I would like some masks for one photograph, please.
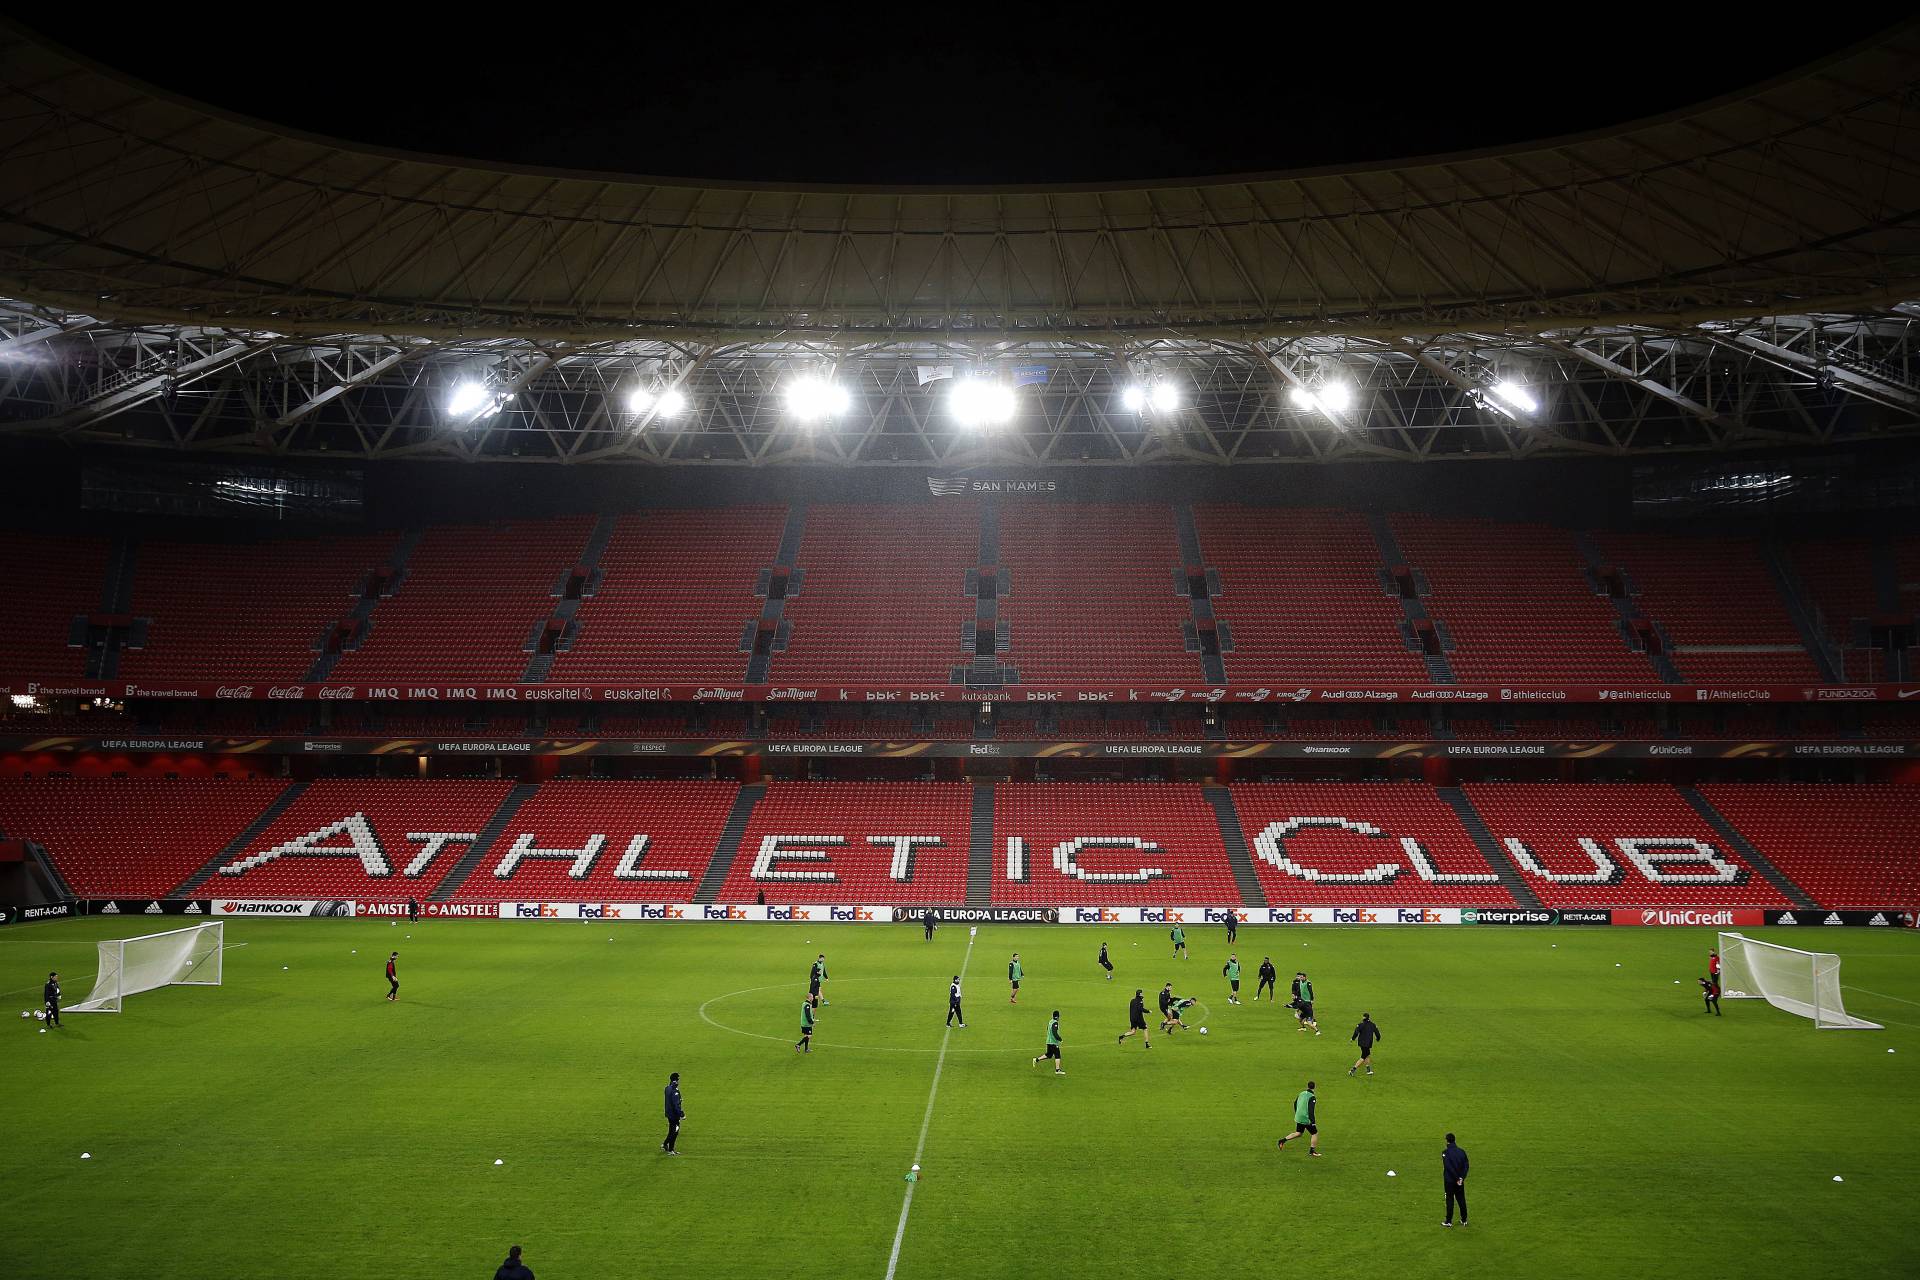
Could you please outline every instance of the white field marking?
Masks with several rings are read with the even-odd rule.
[[[915,1169],[920,1167],[952,1027],[949,1022],[943,1033],[942,1042],[912,1162]],[[894,1280],[914,1192],[918,1181],[907,1185],[886,1271],[886,1280]],[[958,976],[963,984],[978,932],[970,932],[968,947]]]
[[[732,1034],[792,1045],[781,1036],[750,1031],[719,1022],[708,1013],[708,1009],[713,1005],[735,997],[769,990],[788,989],[801,990],[804,984],[795,982],[764,985],[715,996],[702,1003],[697,1010],[699,1017],[710,1026]],[[824,1042],[816,1045],[816,1052],[832,1049],[919,1054],[937,1054],[943,1051],[937,1048],[920,1048]],[[935,975],[919,976],[889,976],[835,980],[847,983],[901,981],[948,981]],[[945,1051],[953,1053],[1018,1055],[1026,1050],[1019,1047],[1006,1048],[953,1048]],[[1104,980],[1095,978],[1057,979],[1056,981],[1105,986]],[[1075,1042],[1065,1041],[1065,1047],[1075,1047]],[[1205,1007],[1203,1001],[1195,1007]]]
[[[1861,987],[1843,984],[1843,989],[1852,990],[1880,998],[1920,1007],[1920,1002],[1878,992]]]

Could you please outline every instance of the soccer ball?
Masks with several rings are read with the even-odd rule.
[[[38,1011],[34,1011],[34,1017],[39,1020],[44,1020],[46,1015],[43,1009]]]
[[[1208,1028],[1202,1025],[1199,1029],[1199,1033],[1204,1036],[1208,1034]]]

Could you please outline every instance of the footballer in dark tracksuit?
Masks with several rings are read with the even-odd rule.
[[[1151,1039],[1147,1021],[1145,996],[1142,989],[1137,989],[1129,1005],[1129,1029],[1118,1037],[1118,1042],[1122,1044],[1135,1033],[1142,1034],[1147,1048],[1151,1048]]]
[[[1269,958],[1264,958],[1258,970],[1258,983],[1255,996],[1256,1002],[1261,991],[1268,993],[1270,1003],[1275,1000],[1277,985],[1277,971]]]
[[[1443,1152],[1443,1175],[1446,1197],[1446,1215],[1443,1226],[1451,1226],[1456,1201],[1459,1209],[1461,1225],[1467,1225],[1468,1213],[1464,1184],[1469,1168],[1468,1154],[1456,1144],[1455,1135],[1449,1132],[1446,1136],[1447,1145]]]
[[[1239,920],[1238,912],[1229,908],[1225,914],[1226,939],[1230,945],[1237,941],[1237,931]]]
[[[936,914],[932,909],[928,909],[923,915],[922,920],[926,940],[932,940],[934,936],[936,927]]]
[[[676,1142],[684,1116],[684,1107],[679,1082],[679,1072],[672,1072],[664,1093],[664,1112],[668,1126],[666,1136],[662,1144],[662,1151],[668,1155],[677,1155]]]
[[[954,975],[951,981],[949,993],[949,1006],[946,1023],[950,1027],[957,1022],[962,1029],[966,1027],[962,1006],[962,985],[959,975]]]
[[[43,996],[45,1021],[52,1027],[61,1027],[60,1012],[60,989],[57,972],[50,972],[43,989]]]
[[[1114,967],[1109,957],[1107,944],[1102,942],[1097,962],[1104,971],[1106,980],[1111,981],[1114,976]]]
[[[1359,1068],[1365,1066],[1367,1075],[1373,1075],[1373,1070],[1370,1064],[1371,1049],[1374,1043],[1384,1038],[1378,1026],[1372,1022],[1369,1014],[1363,1013],[1361,1022],[1357,1025],[1349,1038],[1359,1045],[1360,1055],[1356,1063],[1348,1071],[1349,1076],[1354,1075]]]
[[[396,1001],[399,988],[399,984],[397,976],[397,950],[391,953],[386,966],[386,976],[390,986],[390,991],[386,998],[389,1002]]]

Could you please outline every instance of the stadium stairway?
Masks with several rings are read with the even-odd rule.
[[[114,540],[101,582],[100,613],[110,618],[124,618],[130,615],[134,575],[138,558],[138,542],[122,535]],[[109,624],[102,628],[98,646],[89,646],[84,674],[90,679],[112,680],[118,677],[120,651],[129,641],[129,629]],[[141,619],[134,622],[143,641],[148,620]]]
[[[1798,908],[1811,910],[1817,906],[1814,900],[1786,876],[1733,826],[1696,787],[1682,785],[1675,788],[1683,800],[1709,824],[1747,864],[1759,872]]]
[[[780,629],[783,625],[784,599],[775,599],[769,590],[764,600],[760,619],[749,631],[749,658],[745,681],[749,684],[767,683],[774,647],[779,644]],[[774,569],[787,569],[793,586],[789,590],[798,590],[802,571],[796,571],[796,562],[805,531],[806,503],[794,502],[789,508],[776,554]],[[766,653],[755,652],[753,642],[759,631],[772,631],[776,639]]]
[[[77,897],[70,884],[56,866],[46,847],[37,841],[24,841],[26,854],[31,864],[37,867],[45,884],[51,888],[57,899],[71,901]]]
[[[1228,682],[1223,653],[1231,649],[1231,635],[1227,625],[1217,619],[1212,599],[1219,591],[1220,577],[1217,569],[1207,567],[1191,503],[1179,503],[1174,506],[1176,534],[1181,560],[1176,579],[1176,591],[1187,596],[1192,614],[1191,633],[1188,643],[1198,653],[1206,680],[1211,684],[1220,685]],[[1197,573],[1205,586],[1206,598],[1193,598],[1188,582]],[[1201,635],[1211,630],[1216,638],[1216,652],[1208,653],[1201,641]]]
[[[170,898],[187,898],[224,864],[241,856],[307,789],[308,783],[303,781],[289,785],[238,835],[166,896]]]
[[[1813,611],[1808,605],[1809,596],[1792,567],[1784,550],[1777,542],[1770,540],[1763,547],[1763,559],[1768,573],[1778,593],[1786,605],[1788,614],[1805,648],[1820,670],[1822,680],[1827,683],[1841,683],[1840,663],[1834,650],[1813,621]]]
[[[1575,535],[1575,543],[1587,564],[1591,580],[1598,584],[1606,564],[1604,555],[1590,532],[1582,531]],[[1610,598],[1618,618],[1623,637],[1632,633],[1632,624],[1636,619],[1650,621],[1639,610],[1632,597],[1632,589],[1630,585],[1626,596]],[[1667,653],[1644,652],[1645,656],[1663,682],[1671,685],[1685,682]],[[1622,570],[1622,578],[1626,579],[1626,572]]]
[[[727,879],[745,833],[754,807],[767,792],[764,784],[743,785],[736,796],[713,855],[696,889],[693,901],[700,903],[713,902]]]
[[[965,902],[968,907],[986,907],[991,905],[994,851],[994,784],[990,782],[977,782],[972,789],[968,872]]]
[[[410,556],[424,535],[424,529],[416,527],[403,531],[385,566],[390,572],[384,593],[360,598],[344,620],[353,624],[351,634],[356,637],[362,635],[379,600],[397,588],[405,575]],[[321,641],[321,649],[305,676],[306,683],[319,683],[328,680],[341,655],[338,651],[328,651]]]
[[[532,648],[520,682],[529,684],[543,683],[547,680],[557,652],[571,646],[576,616],[583,598],[593,596],[601,577],[600,560],[614,533],[616,522],[615,516],[602,514],[596,521],[576,562],[563,573],[551,593],[557,600],[549,616],[539,624],[531,640]],[[542,653],[539,646],[539,638],[555,621],[560,625],[554,648]],[[580,596],[569,598],[565,595],[568,582],[577,570],[584,578]]]
[[[1463,790],[1458,787],[1437,787],[1436,793],[1454,812],[1484,858],[1503,886],[1521,907],[1538,908],[1543,905],[1505,851],[1494,838],[1490,830]]]
[[[1444,652],[1446,636],[1438,621],[1430,618],[1422,600],[1396,596],[1397,600],[1409,626],[1418,631],[1417,623],[1427,622],[1442,641],[1442,651],[1438,653],[1420,653],[1430,679],[1437,684],[1451,684],[1455,682],[1455,674]],[[1379,551],[1384,571],[1390,576],[1397,567],[1412,570],[1399,544],[1390,522],[1384,513],[1376,511],[1368,514],[1368,523]],[[1416,581],[1424,581],[1416,571]]]
[[[1242,826],[1229,789],[1225,786],[1210,784],[1203,787],[1203,792],[1215,815],[1223,845],[1227,852],[1230,865],[1244,905],[1259,907],[1269,905],[1254,867]]]
[[[538,791],[538,784],[522,783],[514,786],[459,860],[428,896],[429,901],[449,901],[482,862],[524,804]]]

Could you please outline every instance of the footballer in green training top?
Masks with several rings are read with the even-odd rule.
[[[1024,971],[1017,952],[1013,954],[1008,967],[1008,978],[1011,989],[1010,1003],[1017,1003],[1019,990]]]
[[[1033,1066],[1044,1060],[1053,1059],[1056,1075],[1065,1075],[1061,1053],[1060,1012],[1056,1010],[1052,1012],[1051,1019],[1046,1035],[1046,1043],[1043,1055],[1032,1059]]]
[[[1240,988],[1240,966],[1236,955],[1230,954],[1229,960],[1222,970],[1223,976],[1227,978],[1230,984],[1229,1004],[1236,1005],[1241,1003],[1238,993]]]
[[[1186,941],[1183,927],[1176,923],[1170,932],[1170,937],[1174,945],[1174,954],[1177,959],[1186,959]]]
[[[811,997],[803,1001],[803,1007],[801,1027],[801,1037],[795,1046],[796,1052],[811,1053],[811,1038],[815,1023],[814,1005]]]
[[[1278,1147],[1283,1151],[1288,1142],[1305,1134],[1309,1136],[1309,1154],[1318,1158],[1316,1105],[1315,1082],[1309,1080],[1306,1088],[1297,1096],[1294,1119],[1296,1128],[1294,1132],[1278,1140]]]

